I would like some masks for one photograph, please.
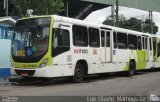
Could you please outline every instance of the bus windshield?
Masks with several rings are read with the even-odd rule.
[[[12,54],[13,58],[19,62],[23,61],[28,62],[35,62],[39,61],[48,50],[49,38],[50,18],[33,18],[29,19],[23,20],[18,21],[15,27],[14,32],[12,46]]]

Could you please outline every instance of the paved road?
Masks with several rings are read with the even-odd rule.
[[[118,96],[116,95],[121,96],[128,95],[148,96],[152,94],[160,96],[160,69],[159,71],[151,70],[153,71],[141,72],[140,72],[136,75],[131,77],[127,77],[121,76],[118,74],[109,74],[101,76],[94,76],[85,78],[85,80],[81,83],[72,83],[67,80],[59,80],[52,84],[44,86],[43,85],[33,84],[16,85],[6,86],[0,86],[0,96],[47,96]]]

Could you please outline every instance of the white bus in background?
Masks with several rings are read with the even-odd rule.
[[[80,20],[64,17],[53,15],[48,16],[41,16],[22,19],[17,22],[14,31],[14,36],[12,44],[11,60],[12,66],[12,75],[16,74],[25,77],[43,77],[48,78],[61,77],[65,77],[70,76],[74,82],[78,82],[82,81],[85,75],[99,73],[117,72],[124,71],[130,75],[134,75],[137,70],[145,69],[149,69],[153,67],[157,68],[160,67],[159,50],[159,37],[156,35],[153,36],[149,34],[124,29],[100,24],[96,24]]]

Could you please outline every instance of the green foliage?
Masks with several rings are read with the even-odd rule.
[[[122,28],[131,29],[137,31],[142,31],[142,26],[141,28],[142,22],[142,21],[134,17],[131,17],[131,18],[120,23],[122,24],[120,25]]]
[[[11,8],[9,8],[13,10],[10,11],[10,15],[12,16],[14,15],[24,17],[24,16],[28,16],[27,13],[27,9],[32,9],[33,11],[33,15],[47,15],[58,14],[63,11],[64,11],[64,5],[63,0],[9,0],[9,4],[11,5]]]
[[[144,32],[148,32],[151,33],[151,31],[150,28],[151,30],[150,25],[151,27],[150,22],[152,22],[148,19],[146,19],[144,23],[144,27],[143,28]],[[153,22],[152,21],[153,25],[153,34],[156,34],[158,30],[158,26]]]
[[[146,19],[143,23],[141,19],[138,19],[134,17],[132,17],[128,19],[127,19],[122,15],[120,15],[119,18],[119,27],[127,29],[129,29],[141,32],[150,33],[151,33],[151,24],[150,26],[151,22],[150,24],[151,21],[148,19]],[[115,24],[115,20],[111,18],[116,18],[114,17],[108,16],[104,22],[102,23],[104,24],[114,26]],[[158,27],[153,21],[152,25],[153,23],[153,34],[156,34],[158,31]]]

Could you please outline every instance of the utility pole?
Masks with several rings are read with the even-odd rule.
[[[4,0],[4,6],[5,12],[5,16],[8,16],[8,0]]]
[[[69,16],[68,11],[68,0],[64,0],[65,10],[65,16],[68,17]]]
[[[119,0],[116,0],[116,26],[119,27],[119,16],[118,18],[119,12]]]
[[[113,26],[115,26],[115,6],[113,4],[111,7],[111,18],[113,22]]]
[[[143,14],[142,17],[142,26],[141,24],[142,28],[142,32],[144,32],[144,24],[145,18]]]
[[[150,33],[153,34],[153,18],[152,11],[149,11],[149,19],[150,23],[149,21],[150,25]]]

